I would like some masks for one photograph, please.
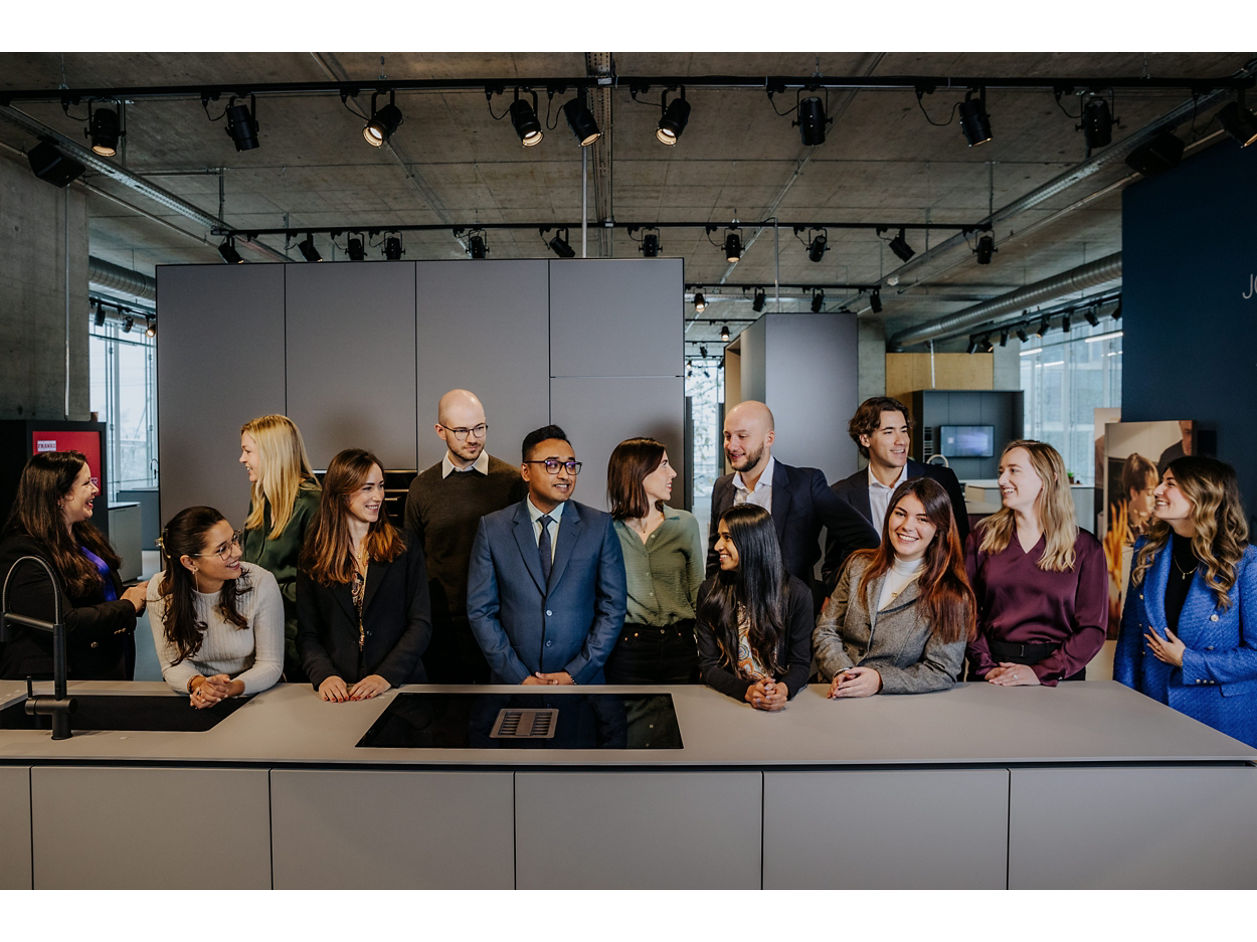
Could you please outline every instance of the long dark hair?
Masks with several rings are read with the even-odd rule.
[[[646,517],[650,510],[650,503],[643,486],[644,478],[658,469],[667,450],[661,441],[647,437],[637,437],[623,441],[615,447],[609,459],[607,491],[612,517],[616,519],[634,519]],[[657,509],[663,511],[663,501],[655,501]]]
[[[213,550],[205,542],[207,531],[226,519],[218,510],[207,506],[193,506],[180,511],[168,523],[162,532],[160,544],[164,563],[164,575],[158,587],[159,594],[165,598],[165,607],[162,619],[165,639],[179,651],[174,665],[196,655],[202,644],[207,624],[197,618],[195,603],[196,584],[194,574],[180,561],[183,556],[195,556]],[[241,630],[248,628],[247,618],[237,609],[237,599],[250,591],[247,573],[242,572],[238,578],[224,580],[219,597],[218,609],[226,620]]]
[[[862,600],[872,583],[889,571],[896,556],[889,537],[893,512],[904,496],[913,495],[920,501],[931,524],[937,529],[925,552],[922,568],[917,580],[920,591],[919,602],[924,608],[932,632],[940,641],[949,643],[961,640],[972,640],[976,635],[976,602],[965,571],[964,556],[955,523],[951,502],[944,488],[934,480],[922,477],[904,481],[892,494],[883,526],[881,544],[877,549],[860,551],[852,556],[870,558],[871,562],[861,577],[857,591]]]
[[[323,485],[318,516],[310,525],[301,553],[301,567],[316,581],[324,585],[347,584],[354,578],[354,565],[348,523],[347,503],[349,498],[365,481],[373,465],[383,469],[383,465],[372,452],[356,448],[343,450],[335,455],[329,464]],[[383,506],[376,520],[370,524],[366,541],[369,560],[391,562],[405,550],[404,538],[391,522]]]
[[[778,644],[785,630],[783,613],[786,576],[777,536],[769,512],[754,504],[743,504],[731,508],[720,518],[727,526],[739,558],[738,568],[730,572],[720,571],[711,588],[700,602],[696,615],[697,621],[710,627],[721,649],[724,661],[736,669],[738,658],[738,604],[743,606],[750,622],[748,638],[752,650],[766,670],[775,675],[779,671]]]
[[[76,479],[87,464],[86,456],[77,450],[36,453],[26,462],[19,480],[16,497],[5,527],[5,533],[23,533],[46,544],[50,551],[50,562],[59,575],[70,597],[84,596],[101,585],[101,577],[96,567],[79,549],[83,546],[105,561],[109,567],[116,570],[121,561],[104,536],[89,520],[73,524],[73,534],[67,529],[60,502],[70,492]]]

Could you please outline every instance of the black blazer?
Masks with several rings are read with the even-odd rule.
[[[777,533],[786,570],[807,585],[812,586],[814,565],[821,555],[819,536],[822,525],[827,532],[824,572],[839,570],[848,555],[855,549],[878,546],[878,536],[870,537],[868,524],[847,505],[838,500],[828,486],[822,472],[814,468],[795,468],[776,460],[772,483],[772,520]],[[720,569],[715,547],[719,518],[734,504],[733,473],[718,477],[713,487],[706,574],[709,579]]]
[[[297,652],[306,673],[316,691],[323,680],[335,674],[351,685],[369,674],[379,674],[394,686],[427,681],[421,657],[426,650],[432,635],[428,581],[421,541],[410,532],[405,535],[407,550],[390,563],[372,561],[368,567],[363,614],[365,645],[359,650],[359,624],[349,584],[323,586],[302,569],[297,573],[296,598],[298,623]]]
[[[68,677],[75,680],[131,680],[133,675],[135,659],[134,632],[137,614],[132,603],[120,597],[124,588],[116,571],[111,569],[108,574],[118,599],[105,601],[103,584],[80,596],[70,596],[61,585],[62,614],[67,630]],[[0,679],[21,679],[30,675],[40,680],[53,677],[52,637],[50,633],[13,624],[8,627],[9,640],[0,647]],[[46,574],[38,564],[26,561],[14,574],[9,584],[7,610],[50,621],[54,618],[53,596]],[[51,563],[51,551],[45,543],[23,533],[10,533],[0,544],[0,585],[17,558],[28,555],[38,556]]]

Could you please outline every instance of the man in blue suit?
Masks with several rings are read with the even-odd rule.
[[[467,606],[471,629],[489,665],[494,683],[565,685],[603,682],[603,665],[621,631],[626,609],[626,580],[621,549],[609,514],[570,500],[581,465],[561,428],[551,425],[532,431],[523,441],[521,474],[529,489],[524,501],[482,517],[472,548],[468,579]]]

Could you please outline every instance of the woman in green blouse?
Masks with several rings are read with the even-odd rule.
[[[320,488],[314,476],[300,431],[288,416],[271,414],[252,419],[242,426],[240,463],[245,466],[251,486],[251,502],[243,533],[242,560],[269,570],[277,579],[283,598],[285,625],[284,679],[289,682],[304,682],[306,678],[296,651],[296,628],[295,585],[298,558],[306,531],[319,506]]]
[[[614,449],[608,464],[608,497],[625,564],[627,588],[627,614],[622,633],[604,668],[608,684],[666,684],[695,682],[697,678],[697,653],[694,632],[695,599],[704,574],[705,553],[697,519],[690,513],[667,506],[676,472],[671,466],[663,443],[645,437],[625,440]]]

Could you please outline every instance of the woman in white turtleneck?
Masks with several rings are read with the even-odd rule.
[[[964,570],[964,559],[948,495],[938,483],[925,477],[904,481],[892,495],[879,548],[852,554],[823,610],[814,633],[815,660],[822,678],[830,683],[830,699],[870,696],[879,693],[919,693],[945,689],[955,684],[962,666],[966,642],[974,633],[976,606]]]

